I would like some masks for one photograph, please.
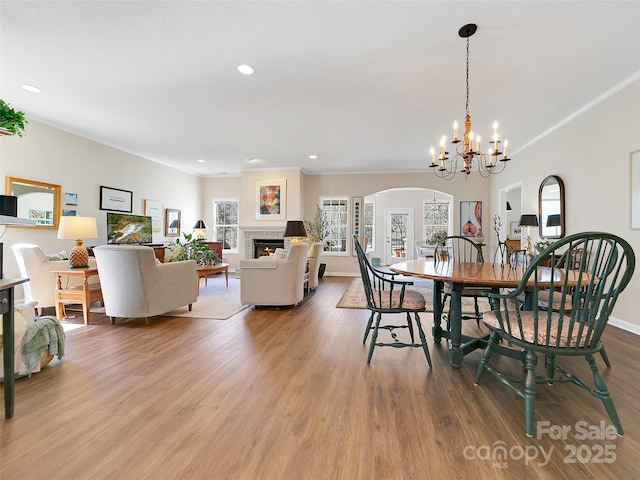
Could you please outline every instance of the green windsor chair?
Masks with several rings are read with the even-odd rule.
[[[414,282],[390,279],[373,268],[370,264],[356,236],[353,236],[368,309],[371,313],[365,332],[363,343],[365,343],[370,330],[372,332],[367,361],[369,365],[376,346],[390,346],[395,348],[410,347],[422,347],[428,364],[431,369],[432,364],[424,330],[418,313],[427,312],[425,298],[419,291],[408,288]],[[382,314],[399,314],[406,313],[406,325],[388,324],[381,325]],[[400,341],[395,331],[397,329],[409,329],[411,343]],[[378,341],[379,329],[388,330],[394,342]],[[414,316],[420,339],[420,343],[415,343],[414,336],[412,313]]]
[[[462,236],[448,236],[445,245],[438,245],[435,250],[434,255],[434,262],[447,261],[484,263],[483,253],[481,247],[474,242],[471,238]],[[473,298],[474,302],[474,316],[463,315],[462,320],[475,319],[478,325],[482,318],[482,314],[479,309],[478,297],[486,297],[491,292],[491,288],[469,286],[465,286],[462,291],[461,297]],[[442,311],[444,311],[447,299],[451,298],[452,286],[448,281],[443,287]],[[447,330],[449,330],[449,315],[447,315]],[[446,248],[446,253],[444,257],[442,256]]]
[[[619,295],[628,284],[635,268],[635,255],[629,244],[618,236],[602,232],[585,232],[572,235],[552,244],[540,253],[528,266],[518,287],[510,292],[489,294],[493,310],[484,314],[483,321],[490,330],[489,342],[484,352],[473,383],[478,384],[485,370],[489,371],[524,400],[526,435],[532,437],[536,389],[536,383],[572,382],[601,400],[619,436],[624,433],[612,399],[596,365],[594,354],[602,352],[603,346],[600,339]],[[525,376],[520,378],[509,377],[499,372],[489,363],[495,345],[502,340],[523,349]],[[593,388],[575,375],[565,370],[556,363],[556,356],[584,356],[593,374]],[[535,375],[538,354],[544,355],[545,375]],[[515,307],[517,296],[524,293],[528,296],[524,310]],[[580,251],[579,255],[565,253]],[[555,306],[546,309],[545,304]],[[562,375],[555,377],[556,372]]]

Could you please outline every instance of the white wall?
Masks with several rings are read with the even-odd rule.
[[[188,234],[201,214],[201,187],[202,179],[142,158],[48,126],[30,119],[24,137],[1,137],[0,142],[0,176],[11,176],[61,185],[63,209],[65,192],[78,193],[78,205],[73,207],[79,215],[97,217],[99,239],[88,239],[84,244],[89,246],[106,243],[106,212],[99,209],[100,185],[133,191],[133,214],[144,214],[144,198],[163,201],[163,207],[181,210],[182,227]],[[73,241],[57,239],[57,230],[32,228],[0,227],[0,233],[7,228],[1,240],[4,245],[4,270],[7,277],[18,276],[18,270],[11,248],[13,244],[22,242],[39,244],[46,253],[58,252],[63,249],[70,250],[74,245]],[[173,242],[175,238],[164,238],[164,232],[154,236],[154,242]],[[17,298],[22,298],[22,291],[18,288]]]
[[[521,152],[514,152],[513,159],[506,172],[493,179],[491,187],[492,210],[497,210],[498,190],[519,181],[523,181],[523,213],[538,212],[538,190],[541,182],[547,175],[559,175],[565,184],[566,234],[592,230],[611,232],[620,236],[630,243],[636,254],[640,256],[640,230],[630,230],[630,183],[629,176],[630,152],[640,149],[640,81],[636,81],[528,148]],[[630,323],[633,330],[640,334],[640,273],[637,268],[630,284],[620,297],[613,313],[615,317]],[[538,240],[537,231],[531,230],[533,242]]]

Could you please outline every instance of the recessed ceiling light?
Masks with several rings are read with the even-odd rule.
[[[238,71],[246,75],[251,75],[254,73],[254,69],[250,65],[244,64],[238,66]]]
[[[41,89],[40,89],[37,87],[31,85],[25,84],[21,87],[25,90],[34,93],[41,93]]]
[[[310,157],[308,158],[313,159],[317,159],[318,157],[317,155],[313,154],[308,156]]]
[[[200,163],[206,163],[206,160],[200,159],[198,159],[197,162]]]
[[[261,162],[261,159],[257,158],[248,158],[245,160],[249,163],[257,163]]]

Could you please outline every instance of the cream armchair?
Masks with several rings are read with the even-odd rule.
[[[247,259],[239,261],[241,270],[240,281],[241,288],[240,295],[242,304],[264,306],[280,306],[297,305],[304,297],[304,281],[309,245],[304,242],[291,244],[282,258],[277,255],[255,259]]]
[[[309,260],[309,289],[315,289],[319,282],[318,278],[321,260],[322,247],[323,243],[319,242],[310,243],[310,247],[307,256]]]
[[[21,276],[28,277],[29,281],[23,285],[25,303],[37,302],[38,315],[42,315],[44,308],[55,307],[56,275],[51,271],[69,269],[69,260],[48,260],[39,246],[31,244],[14,244],[12,248]],[[77,277],[65,277],[63,288],[82,286],[83,279]],[[89,266],[96,267],[96,261],[92,257],[89,261]]]
[[[149,317],[160,315],[185,305],[191,310],[192,303],[197,302],[198,290],[196,268],[196,262],[192,260],[166,263],[156,262],[153,248],[142,246],[104,245],[93,249],[97,262],[106,314],[114,325],[116,317],[129,318],[145,318],[148,324]]]

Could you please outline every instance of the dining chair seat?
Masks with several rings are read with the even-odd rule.
[[[373,289],[373,298],[377,307],[390,310],[402,308],[403,310],[416,311],[425,311],[426,302],[423,294],[416,290],[406,288],[404,292],[398,289],[394,290],[391,292]]]

